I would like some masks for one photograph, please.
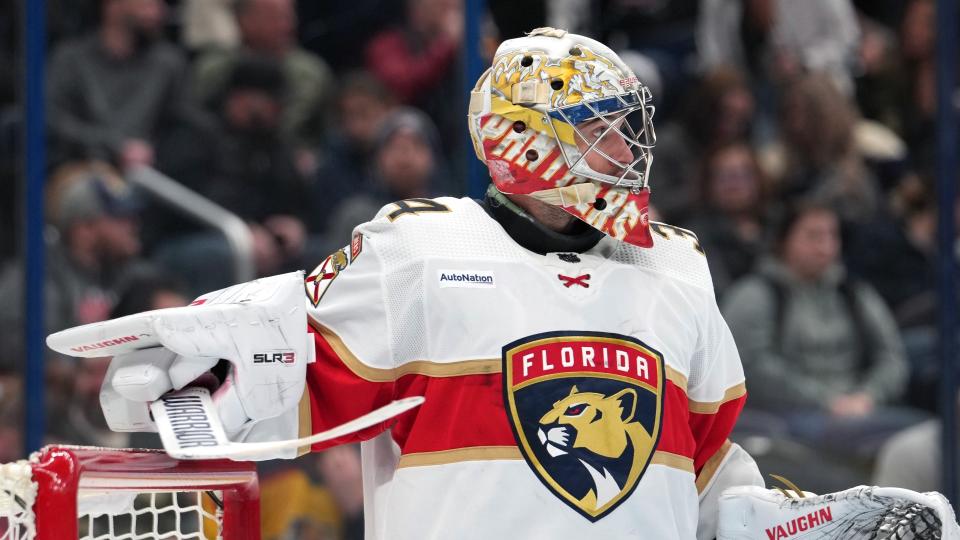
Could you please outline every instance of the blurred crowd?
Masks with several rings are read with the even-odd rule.
[[[489,0],[481,22],[479,50],[489,60],[499,41],[548,24],[595,37],[617,50],[655,94],[658,139],[650,184],[655,218],[694,231],[709,261],[718,299],[742,355],[750,398],[736,435],[766,471],[796,476],[807,489],[825,491],[868,482],[940,490],[936,451],[936,203],[933,180],[935,149],[935,0],[547,0]],[[328,252],[348,242],[351,229],[394,199],[465,194],[469,153],[464,123],[468,93],[463,84],[464,0],[313,2],[289,0],[49,0],[46,120],[48,132],[46,323],[48,332],[149,309],[182,305],[200,293],[232,284],[228,241],[133,186],[126,178],[141,167],[150,166],[237,215],[249,226],[258,275],[313,268]],[[0,344],[0,463],[22,455],[22,301],[20,139],[23,111],[17,1],[1,0],[0,59],[16,68],[0,76]],[[312,503],[270,512],[283,520],[263,524],[269,538],[362,538],[359,452],[348,447],[265,468],[264,491],[297,492]],[[49,354],[47,373],[49,440],[111,446],[156,445],[156,439],[112,433],[104,425],[96,396],[108,361],[68,359]]]

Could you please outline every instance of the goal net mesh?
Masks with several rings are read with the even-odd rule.
[[[68,467],[62,467],[63,461],[56,465],[45,459],[51,453],[39,453],[26,460],[0,465],[0,540],[44,540],[76,535],[79,540],[226,540],[259,538],[259,522],[255,474],[251,467],[218,461],[202,462],[178,462],[156,452],[64,447],[70,450],[57,452],[58,457],[67,456]]]

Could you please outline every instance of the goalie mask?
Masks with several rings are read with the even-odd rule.
[[[471,95],[468,124],[476,153],[487,166],[496,189],[505,194],[525,194],[561,208],[595,228],[615,238],[643,247],[652,246],[647,215],[649,192],[647,185],[655,140],[651,93],[615,53],[596,40],[550,28],[540,28],[521,38],[504,41],[497,50],[492,66],[479,80]]]

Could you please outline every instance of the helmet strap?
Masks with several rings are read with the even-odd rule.
[[[563,187],[537,191],[529,195],[545,203],[561,207],[576,206],[582,204],[590,204],[595,202],[599,188],[594,182],[586,182]]]
[[[533,218],[526,213],[522,208],[512,201],[502,192],[496,188],[495,184],[491,183],[488,187],[486,197],[499,206],[504,207],[521,216],[526,217],[532,220]]]

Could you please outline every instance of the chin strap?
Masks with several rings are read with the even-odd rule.
[[[533,218],[501,192],[496,187],[492,182],[488,187],[486,196],[494,201],[498,206],[502,206],[507,208],[516,214],[532,220]]]
[[[591,204],[595,202],[599,189],[597,185],[591,182],[586,182],[552,189],[537,191],[529,195],[545,203],[557,206],[566,207],[584,204]]]

